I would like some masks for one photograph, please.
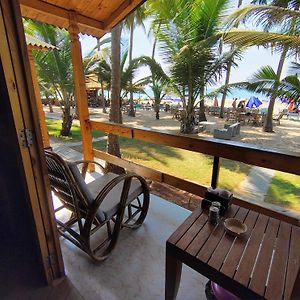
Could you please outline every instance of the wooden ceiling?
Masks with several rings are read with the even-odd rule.
[[[69,11],[73,11],[77,12],[77,19],[80,32],[97,37],[101,37],[107,32],[111,30],[115,25],[121,21],[136,8],[146,0],[20,0],[22,16],[42,22],[50,24],[67,29],[69,26]]]

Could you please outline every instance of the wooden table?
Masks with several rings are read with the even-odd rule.
[[[300,227],[278,220],[248,209],[233,205],[225,217],[234,217],[247,224],[248,230],[245,236],[236,238],[226,233],[222,221],[216,226],[209,224],[207,220],[207,211],[203,212],[201,208],[196,209],[186,220],[171,236],[166,244],[166,269],[165,296],[167,300],[176,298],[178,288],[180,282],[182,262],[236,295],[244,299],[290,299],[296,278],[300,281],[299,275],[300,257]],[[300,299],[298,294],[295,299]]]

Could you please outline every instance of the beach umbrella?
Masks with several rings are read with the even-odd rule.
[[[246,107],[251,108],[253,108],[254,106],[256,107],[260,107],[258,106],[262,105],[262,103],[257,97],[251,96],[246,105]]]
[[[218,107],[218,101],[217,97],[215,97],[214,102],[214,107]]]

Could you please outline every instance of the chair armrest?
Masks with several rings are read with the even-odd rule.
[[[85,179],[86,174],[88,167],[89,163],[94,164],[99,166],[102,172],[106,171],[105,170],[105,168],[99,163],[95,161],[91,160],[82,160],[78,161],[75,161],[74,164],[79,165],[79,164],[83,164],[83,166],[81,172],[82,177]]]

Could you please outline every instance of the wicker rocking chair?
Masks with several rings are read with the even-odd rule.
[[[98,165],[102,171],[104,171],[101,165],[93,161],[87,161],[69,162],[65,161],[58,155],[50,151],[45,151],[46,159],[50,182],[52,192],[60,199],[62,205],[55,210],[55,216],[59,233],[89,255],[94,261],[99,262],[107,258],[116,245],[121,227],[137,228],[142,224],[147,214],[149,205],[149,190],[146,181],[141,177],[135,174],[129,174],[117,175],[113,173],[104,174],[90,183],[86,184],[84,180],[89,162]],[[62,209],[68,209],[72,214],[68,217],[62,215]],[[81,163],[83,165],[81,174],[78,167]]]

